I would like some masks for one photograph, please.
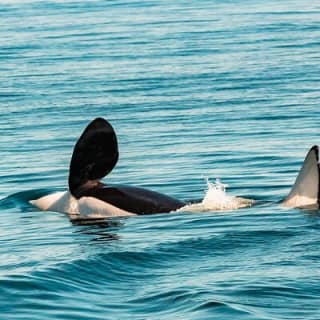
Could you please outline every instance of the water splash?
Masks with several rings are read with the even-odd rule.
[[[234,196],[227,194],[226,189],[228,186],[227,184],[223,184],[220,179],[216,179],[215,183],[210,182],[208,178],[206,179],[207,187],[206,192],[202,201],[198,203],[189,204],[178,210],[180,211],[203,212],[214,210],[233,210],[248,207],[252,205],[255,201],[251,199],[248,199]]]

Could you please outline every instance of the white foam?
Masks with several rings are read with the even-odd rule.
[[[210,182],[207,178],[207,188],[206,192],[202,201],[198,203],[189,204],[179,209],[178,211],[199,212],[205,212],[215,210],[223,210],[225,211],[248,207],[252,205],[255,201],[251,199],[247,199],[230,195],[226,193],[226,188],[228,185],[221,183],[220,179],[216,179],[215,183]]]

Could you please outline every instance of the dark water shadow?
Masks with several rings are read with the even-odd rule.
[[[89,241],[98,242],[108,242],[121,239],[117,232],[120,228],[124,226],[124,222],[116,218],[94,218],[96,219],[88,218],[70,218],[71,225],[78,227],[75,233],[83,234],[92,237]]]

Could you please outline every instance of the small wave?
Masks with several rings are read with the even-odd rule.
[[[238,197],[227,194],[226,189],[228,185],[221,183],[220,179],[216,179],[215,183],[210,182],[207,178],[207,189],[204,197],[202,201],[198,203],[188,204],[177,211],[200,212],[205,212],[213,210],[225,211],[238,209],[241,208],[250,207],[255,201],[251,199],[241,198],[243,197]]]
[[[1,199],[0,200],[0,208],[18,208],[22,211],[34,211],[34,208],[30,202],[30,200],[44,196],[44,195],[52,192],[52,190],[46,189],[32,189],[34,190],[30,190],[18,192]]]

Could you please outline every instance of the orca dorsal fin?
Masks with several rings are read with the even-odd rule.
[[[302,167],[290,192],[288,196],[284,199],[283,204],[288,207],[319,207],[319,182],[320,175],[319,168],[319,147],[315,144],[309,151],[305,159]]]
[[[69,187],[71,194],[77,198],[81,197],[81,192],[87,188],[98,184],[100,179],[107,175],[115,166],[119,157],[117,140],[115,132],[112,126],[103,118],[96,118],[87,126],[74,147],[73,153],[70,164],[69,179]]]

